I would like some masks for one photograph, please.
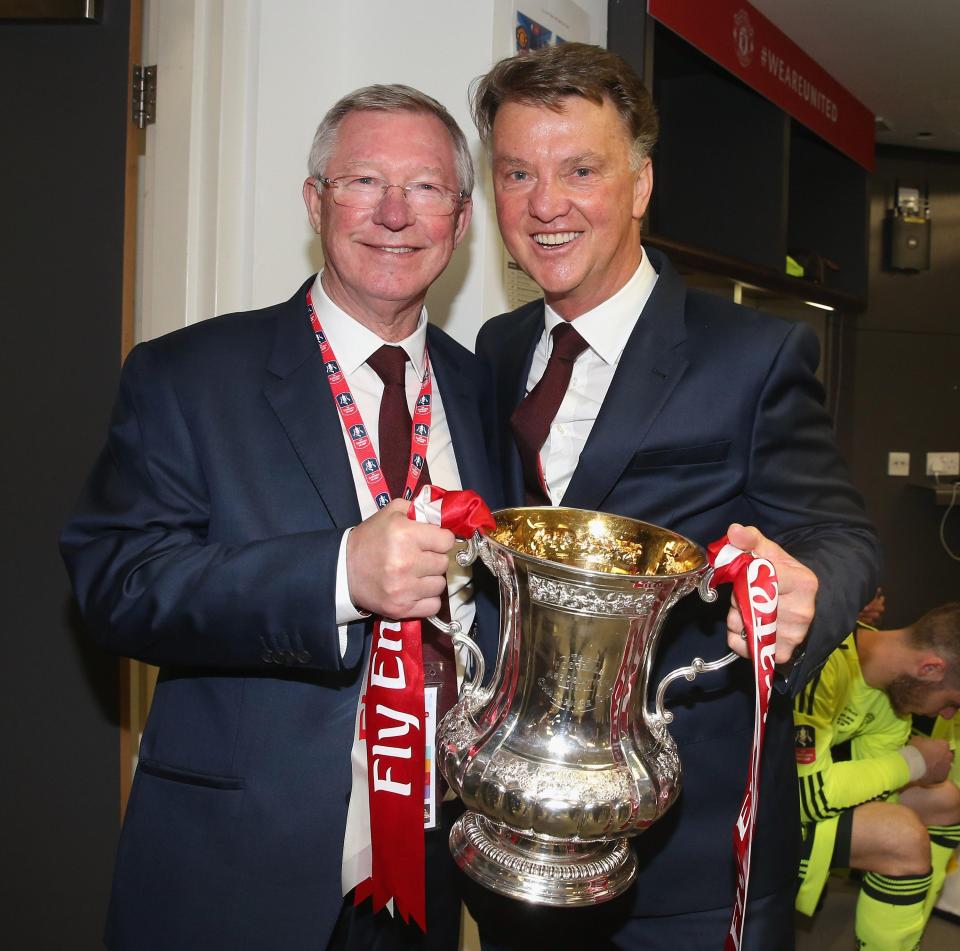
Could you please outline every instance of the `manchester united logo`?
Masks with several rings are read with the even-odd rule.
[[[754,49],[754,30],[747,12],[741,8],[734,16],[733,36],[737,58],[742,67],[748,67],[752,60]]]

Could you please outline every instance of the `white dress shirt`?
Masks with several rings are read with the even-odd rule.
[[[589,346],[575,360],[570,382],[540,453],[541,464],[551,503],[559,505],[578,464],[579,458],[608,391],[625,346],[654,288],[658,276],[645,253],[634,275],[615,295],[571,322]],[[565,320],[545,304],[545,329],[536,347],[526,385],[526,393],[530,392],[543,376],[553,344],[552,329]]]
[[[374,448],[379,458],[378,419],[384,384],[377,374],[365,361],[386,342],[334,304],[323,289],[319,274],[312,288],[312,301],[318,318],[349,386]],[[436,485],[453,490],[462,487],[442,399],[434,377],[431,407],[432,415],[427,457],[431,480]],[[408,409],[413,410],[426,370],[427,311],[423,308],[416,330],[407,338],[394,344],[405,350],[410,359],[406,367],[406,389]],[[464,631],[470,631],[476,611],[472,601],[471,570],[456,564],[456,548],[451,552],[447,576],[451,618],[459,620]],[[345,653],[347,640],[346,625],[365,616],[350,600],[346,566],[346,545],[349,529],[341,540],[337,574],[336,611],[341,654]],[[362,520],[376,514],[377,508],[362,472],[351,440],[341,417],[341,428]]]
[[[325,293],[318,274],[311,291],[314,309],[351,391],[374,449],[379,457],[378,419],[384,385],[378,374],[365,361],[386,342],[340,309]],[[359,702],[351,758],[352,785],[343,845],[341,870],[343,894],[371,875],[372,857],[369,839],[369,806],[367,794],[366,746],[358,737],[360,708]],[[427,456],[431,482],[452,491],[462,487],[441,395],[434,376],[431,405],[431,425]],[[414,333],[393,345],[402,346],[409,358],[405,378],[408,409],[412,412],[427,369],[427,313],[424,307]],[[447,580],[451,617],[460,621],[463,631],[470,631],[475,613],[472,597],[471,569],[458,565],[455,558],[458,545],[450,553]],[[347,641],[347,623],[366,616],[351,603],[347,580],[346,551],[349,528],[341,540],[337,569],[336,610],[341,654],[345,653]],[[341,417],[341,428],[361,516],[364,520],[375,514],[377,507],[360,467],[352,442]],[[457,650],[458,681],[462,675],[464,658]],[[393,914],[392,900],[387,906]]]

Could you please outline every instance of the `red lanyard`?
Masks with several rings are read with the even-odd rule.
[[[332,348],[322,328],[313,306],[311,292],[308,290],[306,298],[308,313],[323,359],[329,385],[345,429],[349,435],[362,473],[378,508],[383,508],[391,499],[387,484],[360,413]],[[425,349],[425,372],[412,419],[410,461],[403,498],[409,501],[413,497],[427,454],[432,415],[432,385],[428,353]]]

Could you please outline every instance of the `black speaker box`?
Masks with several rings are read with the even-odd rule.
[[[885,240],[885,269],[912,272],[930,269],[930,219],[891,215],[884,220]]]

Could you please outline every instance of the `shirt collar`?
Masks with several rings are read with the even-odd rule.
[[[397,342],[388,342],[350,316],[331,300],[322,286],[320,273],[313,282],[311,295],[315,312],[330,342],[342,370],[348,374],[358,370],[385,342],[402,347],[409,357],[418,377],[423,380],[426,369],[426,338],[428,317],[426,307],[422,308],[416,329],[406,338]]]
[[[630,279],[619,291],[593,309],[575,318],[574,323],[577,330],[593,351],[608,365],[616,365],[635,326],[652,292],[658,276],[647,255],[643,254],[639,266]],[[548,336],[554,328],[565,320],[549,306],[545,304],[545,327]]]

